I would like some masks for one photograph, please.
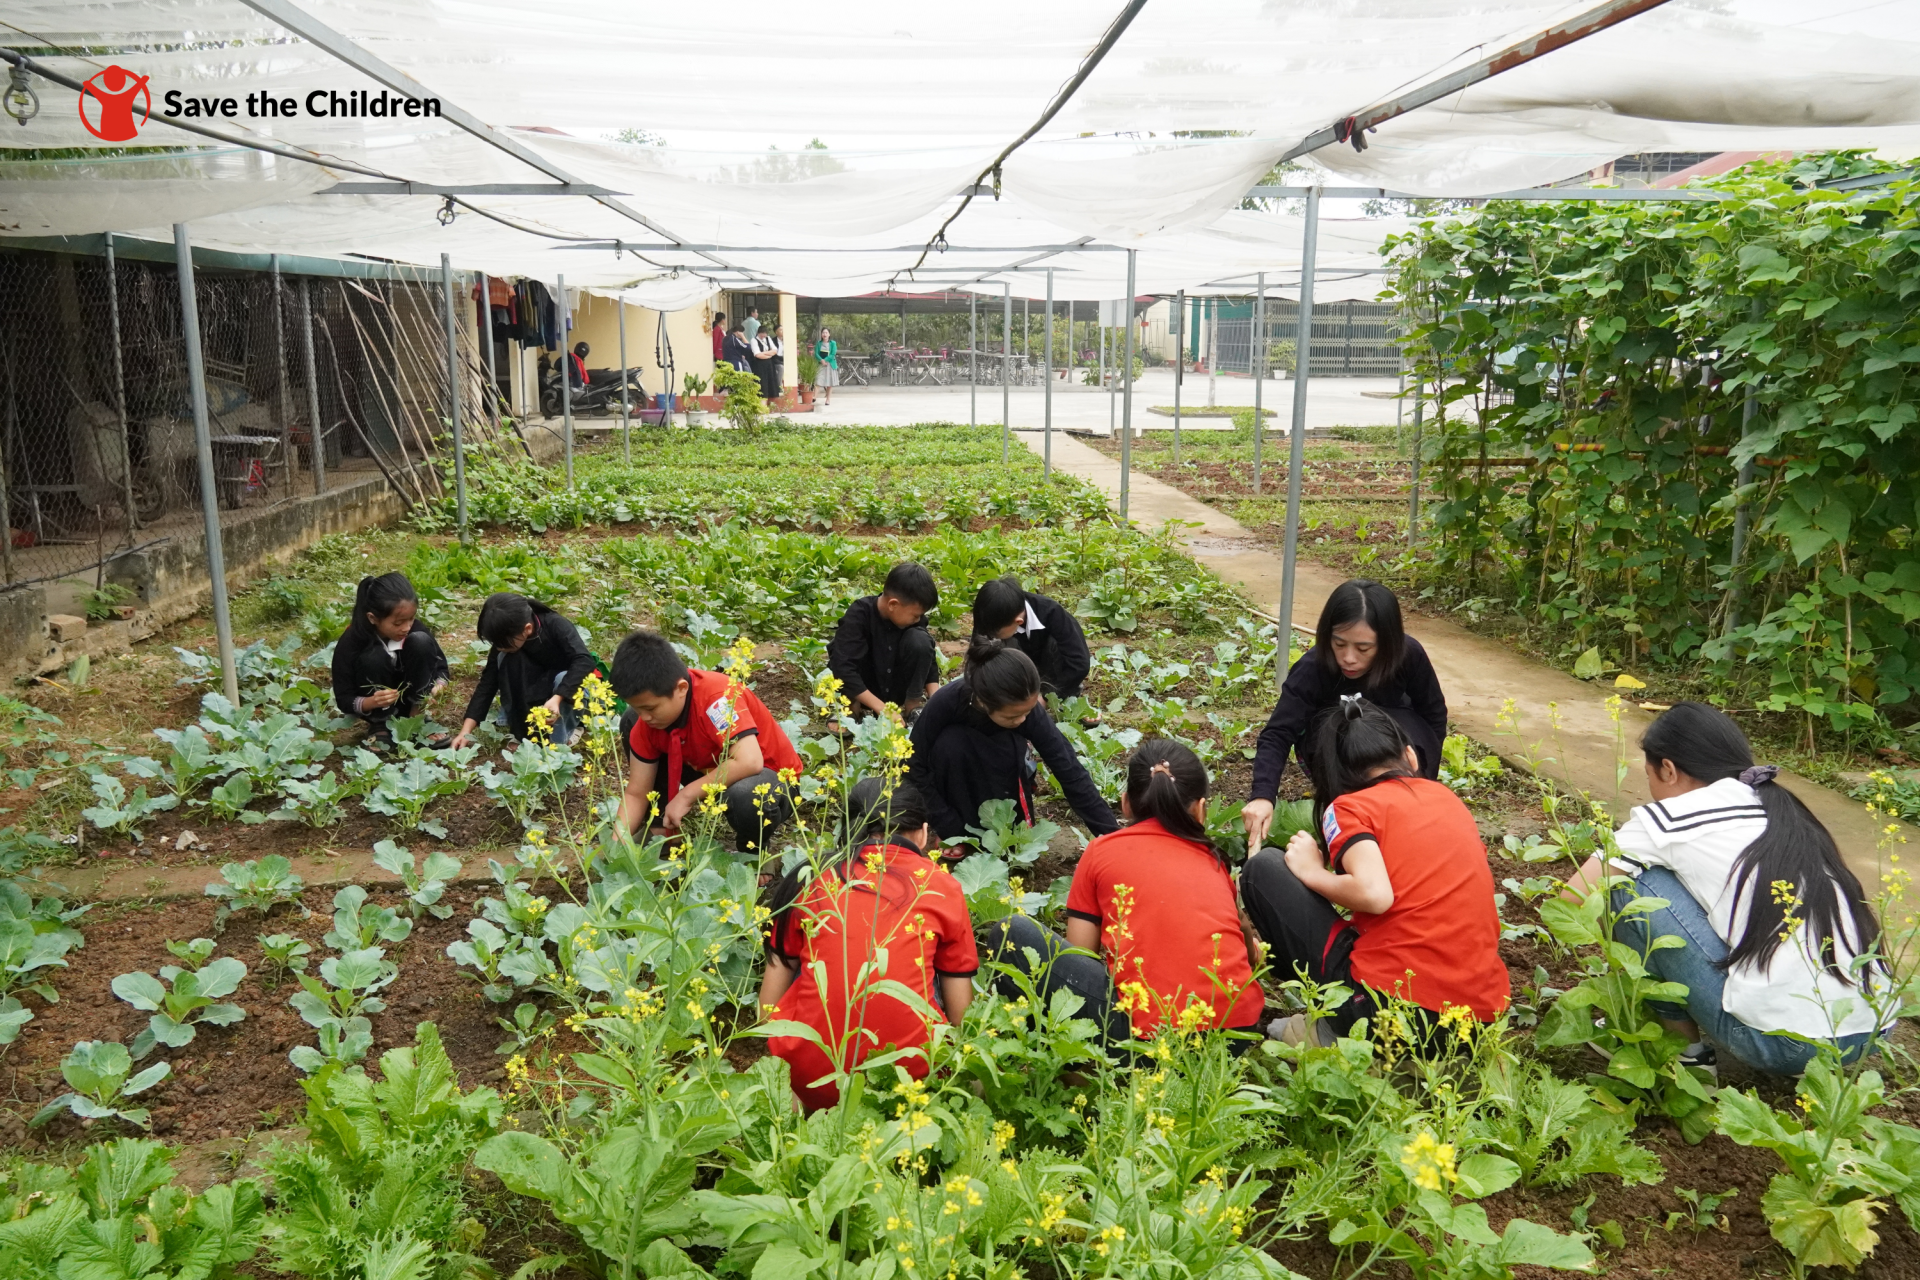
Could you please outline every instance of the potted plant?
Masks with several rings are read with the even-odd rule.
[[[683,376],[683,386],[685,397],[687,427],[703,426],[707,415],[706,410],[700,406],[700,398],[709,385],[709,380],[697,373],[689,372]]]

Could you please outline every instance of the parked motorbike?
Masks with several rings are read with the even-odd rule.
[[[575,387],[571,394],[571,410],[576,415],[592,414],[603,416],[618,415],[621,397],[621,374],[619,369],[589,368],[586,388]],[[563,411],[560,367],[556,366],[547,373],[541,384],[540,401],[543,414],[548,417],[560,417]],[[638,369],[628,369],[627,400],[630,411],[635,413],[652,402],[642,383]]]

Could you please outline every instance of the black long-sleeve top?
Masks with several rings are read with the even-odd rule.
[[[1317,647],[1310,647],[1289,670],[1276,706],[1259,737],[1252,772],[1251,799],[1274,800],[1290,754],[1298,759],[1304,769],[1309,752],[1308,735],[1319,714],[1336,705],[1342,695],[1359,693],[1395,717],[1422,758],[1423,772],[1431,778],[1438,765],[1440,746],[1447,733],[1447,705],[1437,676],[1420,642],[1408,635],[1401,667],[1394,678],[1378,689],[1368,690],[1363,679],[1347,679],[1331,663],[1323,663]]]
[[[1041,625],[1040,629],[1027,632],[1025,617],[1011,640],[1036,664],[1046,691],[1068,697],[1080,695],[1091,668],[1091,654],[1083,629],[1077,619],[1054,599],[1033,593],[1026,593],[1026,602],[1034,617]]]
[[[367,625],[349,625],[336,642],[331,665],[332,688],[338,709],[347,716],[362,715],[356,701],[383,688],[398,688],[402,695],[394,705],[372,715],[377,717],[414,715],[434,687],[450,677],[449,663],[440,645],[430,629],[417,620],[397,651],[389,649],[377,632]]]
[[[964,677],[942,687],[930,698],[911,729],[912,752],[907,775],[924,797],[934,829],[944,838],[964,835],[969,825],[978,825],[980,804],[991,799],[1013,799],[1029,822],[1034,809],[1024,769],[1027,747],[1031,745],[1059,783],[1076,814],[1097,835],[1119,830],[1119,823],[1063,735],[1040,704],[1017,729],[1001,727],[974,704]]]
[[[564,706],[570,706],[582,682],[593,669],[594,661],[574,623],[554,611],[536,608],[534,615],[534,631],[520,648],[509,653],[496,647],[490,651],[475,691],[465,711],[465,718],[477,722],[485,718],[496,696],[500,696],[511,730],[518,736],[525,736],[526,711],[558,694]],[[565,673],[556,688],[554,681]]]
[[[841,682],[844,695],[851,700],[870,690],[884,701],[921,697],[925,683],[938,681],[938,666],[918,662],[922,671],[896,673],[902,641],[913,631],[927,632],[924,622],[905,628],[896,627],[878,611],[878,596],[864,596],[853,601],[841,618],[828,649],[829,669]],[[930,636],[922,645],[931,649]]]

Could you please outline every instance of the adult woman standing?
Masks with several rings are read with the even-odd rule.
[[[1318,620],[1315,642],[1290,669],[1274,711],[1259,737],[1252,775],[1251,798],[1242,811],[1250,852],[1260,850],[1272,818],[1279,784],[1291,754],[1309,774],[1313,724],[1345,695],[1358,694],[1388,713],[1398,724],[1418,757],[1418,776],[1436,779],[1447,726],[1447,704],[1430,660],[1418,642],[1405,634],[1399,603],[1390,589],[1370,579],[1345,581],[1331,593]]]
[[[839,384],[838,355],[838,346],[828,327],[822,327],[819,332],[814,353],[818,361],[818,368],[815,375],[815,386],[822,394],[822,406],[830,404],[832,389]]]
[[[776,332],[761,328],[750,341],[752,369],[759,380],[763,398],[770,402],[780,395],[779,372],[781,352]]]

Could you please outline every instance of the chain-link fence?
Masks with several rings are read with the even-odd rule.
[[[0,586],[95,575],[116,555],[200,528],[200,481],[176,271],[172,263],[109,254],[104,239],[99,255],[0,249],[0,529]],[[393,278],[338,278],[200,266],[196,278],[216,494],[227,519],[382,473],[410,503],[434,499],[441,483],[431,462],[447,434],[447,377],[443,298],[437,273],[394,267]],[[470,280],[456,292],[464,418],[472,431],[488,432]]]

